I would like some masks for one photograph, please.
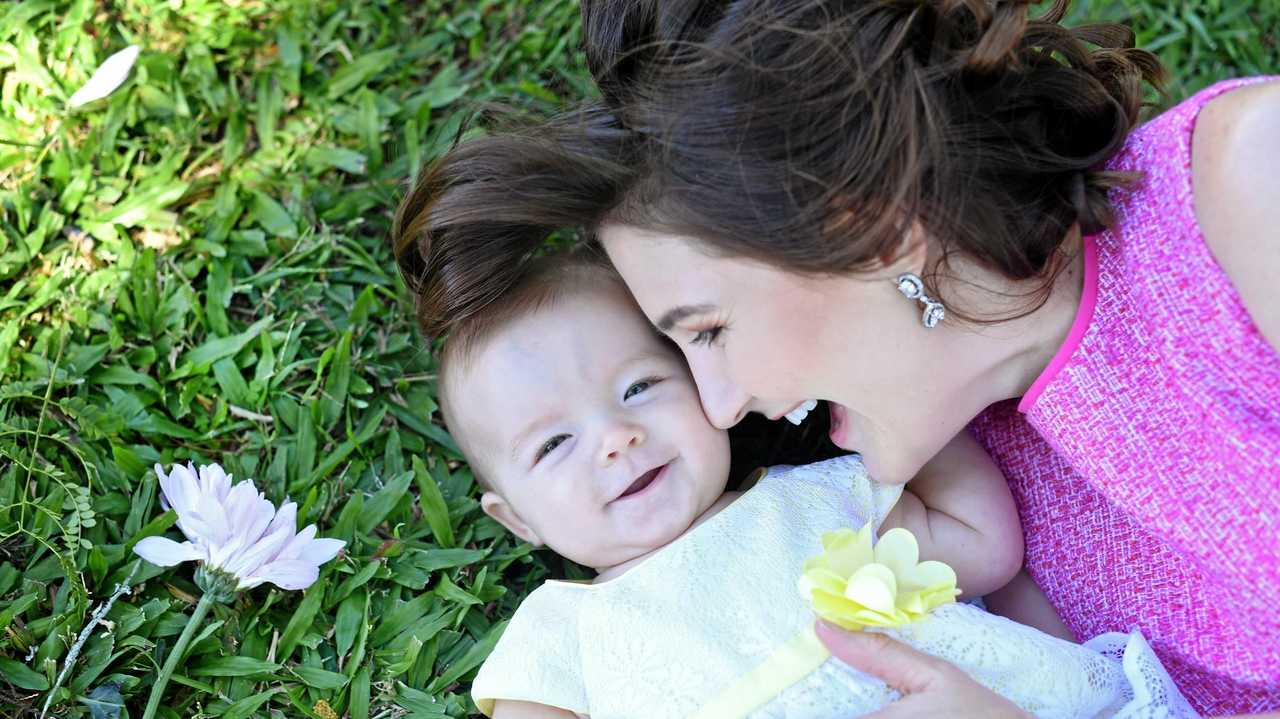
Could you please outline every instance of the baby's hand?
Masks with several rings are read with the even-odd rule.
[[[879,534],[898,526],[913,532],[919,544],[921,558],[945,562],[954,569],[964,597],[982,596],[1007,584],[1021,569],[1024,549],[1022,533],[1016,507],[1005,478],[985,451],[966,431],[958,435],[907,484],[898,502],[886,517]]]

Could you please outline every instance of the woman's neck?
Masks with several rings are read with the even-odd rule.
[[[1084,264],[1081,237],[1074,229],[1064,244],[1056,277],[1045,303],[1029,314],[992,325],[977,325],[960,322],[945,325],[948,331],[937,339],[946,343],[945,352],[939,352],[939,371],[949,376],[946,386],[961,388],[954,399],[971,409],[974,417],[992,403],[1023,396],[1051,362],[1068,337],[1081,305]],[[1042,286],[1044,279],[1010,280],[972,261],[953,259],[949,269],[940,281],[943,297],[958,309],[969,310],[980,318],[1020,315]]]

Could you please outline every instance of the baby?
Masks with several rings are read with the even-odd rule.
[[[526,598],[473,684],[473,698],[492,717],[609,717],[770,716],[847,718],[872,711],[897,697],[887,686],[830,658],[812,670],[799,670],[788,654],[815,620],[797,585],[804,559],[822,551],[821,534],[839,528],[905,527],[919,540],[921,557],[949,563],[966,595],[979,596],[1008,582],[1020,567],[1022,546],[1015,508],[1002,476],[979,449],[960,449],[954,470],[918,477],[905,488],[871,482],[856,455],[794,468],[772,468],[743,493],[728,492],[729,442],[726,433],[711,426],[702,412],[695,386],[678,352],[653,330],[610,268],[588,254],[561,254],[533,261],[512,288],[454,330],[441,351],[440,400],[445,419],[483,487],[482,509],[520,538],[596,570],[594,583],[550,581]],[[1172,716],[1193,716],[1139,635],[1105,635],[1082,647],[963,604],[952,604],[915,623],[888,631],[902,641],[954,662],[982,683],[1041,717],[1137,716],[1159,700]]]

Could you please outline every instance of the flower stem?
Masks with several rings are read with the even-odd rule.
[[[180,660],[193,636],[201,624],[209,609],[215,601],[210,593],[205,592],[201,597],[196,606],[194,611],[182,633],[172,648],[160,673],[153,685],[142,719],[153,719],[163,694],[165,688],[177,664]]]

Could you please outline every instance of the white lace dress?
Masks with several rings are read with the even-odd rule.
[[[898,696],[884,684],[831,658],[799,678],[771,668],[788,665],[779,659],[813,627],[814,615],[796,587],[804,560],[821,552],[821,533],[881,521],[898,498],[901,489],[871,482],[856,455],[798,467],[776,467],[728,507],[620,576],[599,584],[548,581],[525,599],[473,683],[475,703],[488,715],[498,699],[533,701],[595,718],[734,717],[805,719],[847,719],[874,711]],[[939,608],[928,619],[887,632],[916,648],[955,663],[982,684],[1043,718],[1142,717],[1196,717],[1140,635],[1108,634],[1078,646],[962,603]]]

